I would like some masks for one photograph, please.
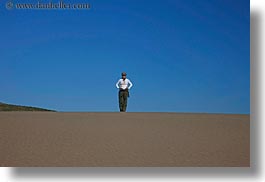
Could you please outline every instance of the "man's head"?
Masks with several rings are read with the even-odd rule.
[[[128,75],[124,72],[121,74],[122,78],[122,79],[126,79],[126,75]]]

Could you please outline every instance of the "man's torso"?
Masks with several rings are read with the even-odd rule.
[[[124,79],[120,79],[119,82],[119,87],[124,90],[128,88],[129,82],[129,80],[128,79],[122,80]]]

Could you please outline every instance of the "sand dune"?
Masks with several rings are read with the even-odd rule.
[[[250,115],[228,114],[199,114],[177,113],[90,113],[36,112],[0,112],[0,166],[240,166],[245,167],[250,165]]]

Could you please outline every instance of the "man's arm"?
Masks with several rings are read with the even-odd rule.
[[[129,79],[128,81],[129,85],[128,89],[130,89],[133,85],[131,81]]]
[[[119,86],[120,80],[118,80],[117,84],[116,82],[116,87],[119,88],[121,88]]]

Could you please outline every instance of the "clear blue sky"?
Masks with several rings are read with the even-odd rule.
[[[63,111],[118,111],[117,91],[115,84],[123,71],[127,72],[129,79],[134,83],[128,105],[128,112],[198,112],[221,113],[250,113],[250,32],[249,28],[250,20],[249,0],[112,0],[84,0],[79,2],[91,2],[91,10],[6,10],[5,5],[1,1],[0,16],[1,25],[0,44],[0,102],[15,104],[35,106]]]

